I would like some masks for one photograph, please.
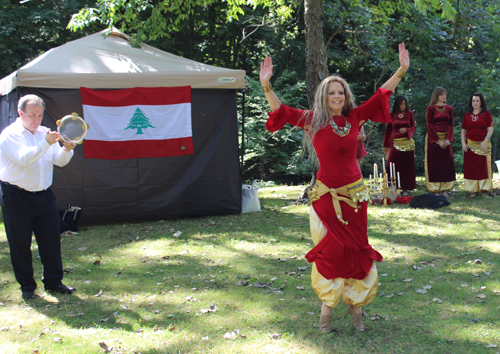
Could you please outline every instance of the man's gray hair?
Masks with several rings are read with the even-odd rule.
[[[20,110],[24,112],[26,112],[25,110],[27,105],[31,105],[42,106],[45,111],[45,104],[43,100],[38,96],[33,94],[29,94],[20,98],[18,104],[18,110]]]

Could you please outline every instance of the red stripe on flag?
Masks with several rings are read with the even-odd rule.
[[[181,138],[162,140],[144,140],[118,141],[114,142],[94,140],[85,140],[84,145],[84,158],[90,158],[114,160],[137,158],[162,157],[169,156],[181,156],[195,153],[193,152],[192,137]]]
[[[97,90],[81,87],[80,90],[82,102],[83,105],[116,107],[138,105],[163,105],[187,103],[191,102],[191,86],[183,86],[181,87],[153,87],[149,88],[139,87],[127,89],[113,90]]]

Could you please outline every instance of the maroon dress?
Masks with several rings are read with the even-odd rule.
[[[453,143],[454,129],[454,125],[453,110],[451,106],[445,105],[441,107],[434,105],[428,107],[426,116],[427,122],[426,151],[425,162],[426,186],[429,192],[441,192],[451,189],[456,178],[453,152],[451,144],[443,149],[438,145],[438,140],[447,140]]]
[[[388,123],[385,131],[383,147],[390,148],[387,160],[386,170],[389,171],[389,163],[394,163],[396,171],[396,178],[399,171],[400,176],[401,190],[412,190],[416,189],[416,181],[414,143],[412,150],[406,150],[394,145],[394,139],[400,139],[408,141],[408,139],[412,139],[412,136],[415,130],[415,123],[413,114],[411,110],[400,113],[392,113],[391,116],[392,122]],[[406,128],[407,132],[403,133],[398,132],[402,128]]]
[[[466,138],[474,142],[483,142],[487,134],[487,128],[493,126],[493,121],[491,115],[487,110],[477,115],[466,113],[462,123],[461,129],[467,130],[466,134]],[[470,149],[464,155],[464,178],[471,180],[482,180],[490,178],[491,170],[491,153],[490,156],[490,164],[488,161],[487,155],[482,156],[477,154]]]
[[[367,202],[358,202],[359,209],[355,209],[344,202],[340,202],[343,219],[348,221],[347,226],[336,215],[330,194],[325,194],[312,204],[316,213],[327,229],[327,233],[319,243],[306,255],[307,261],[315,263],[319,273],[326,279],[345,278],[364,279],[370,270],[374,261],[381,261],[382,257],[380,253],[374,250],[368,241],[367,230]],[[360,122],[369,120],[387,123],[389,116],[389,98],[392,92],[384,89],[379,89],[367,102],[352,110],[345,116],[336,116],[332,118],[339,127],[345,127],[346,122],[351,125],[350,133],[343,137],[338,136],[333,130],[330,124],[320,129],[314,137],[313,142],[320,163],[320,167],[316,178],[329,188],[339,188],[362,179],[361,173],[356,162],[356,154]],[[308,126],[313,112],[305,112],[282,105],[279,109],[269,114],[269,118],[266,123],[266,127],[271,133],[284,127],[286,123],[303,128]]]

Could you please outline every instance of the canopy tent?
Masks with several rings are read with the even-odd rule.
[[[85,144],[77,146],[73,159],[66,167],[54,169],[53,189],[57,198],[58,206],[62,209],[69,203],[83,208],[82,220],[96,221],[154,219],[182,216],[195,216],[241,212],[241,185],[238,156],[238,132],[236,90],[245,88],[245,72],[207,65],[173,55],[144,44],[137,48],[130,47],[129,37],[115,30],[107,37],[103,38],[104,31],[62,45],[47,52],[0,81],[0,130],[4,128],[17,118],[17,100],[24,95],[32,92],[43,98],[47,106],[42,124],[55,130],[57,120],[66,115],[75,112],[84,117],[79,87],[98,89],[115,89],[139,87],[166,87],[191,86],[191,111],[193,155],[112,160],[91,159],[85,158],[83,152]]]

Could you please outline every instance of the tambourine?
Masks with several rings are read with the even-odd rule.
[[[78,144],[82,143],[87,133],[89,126],[77,113],[72,113],[71,115],[67,115],[62,118],[56,122],[58,132],[62,140]]]

